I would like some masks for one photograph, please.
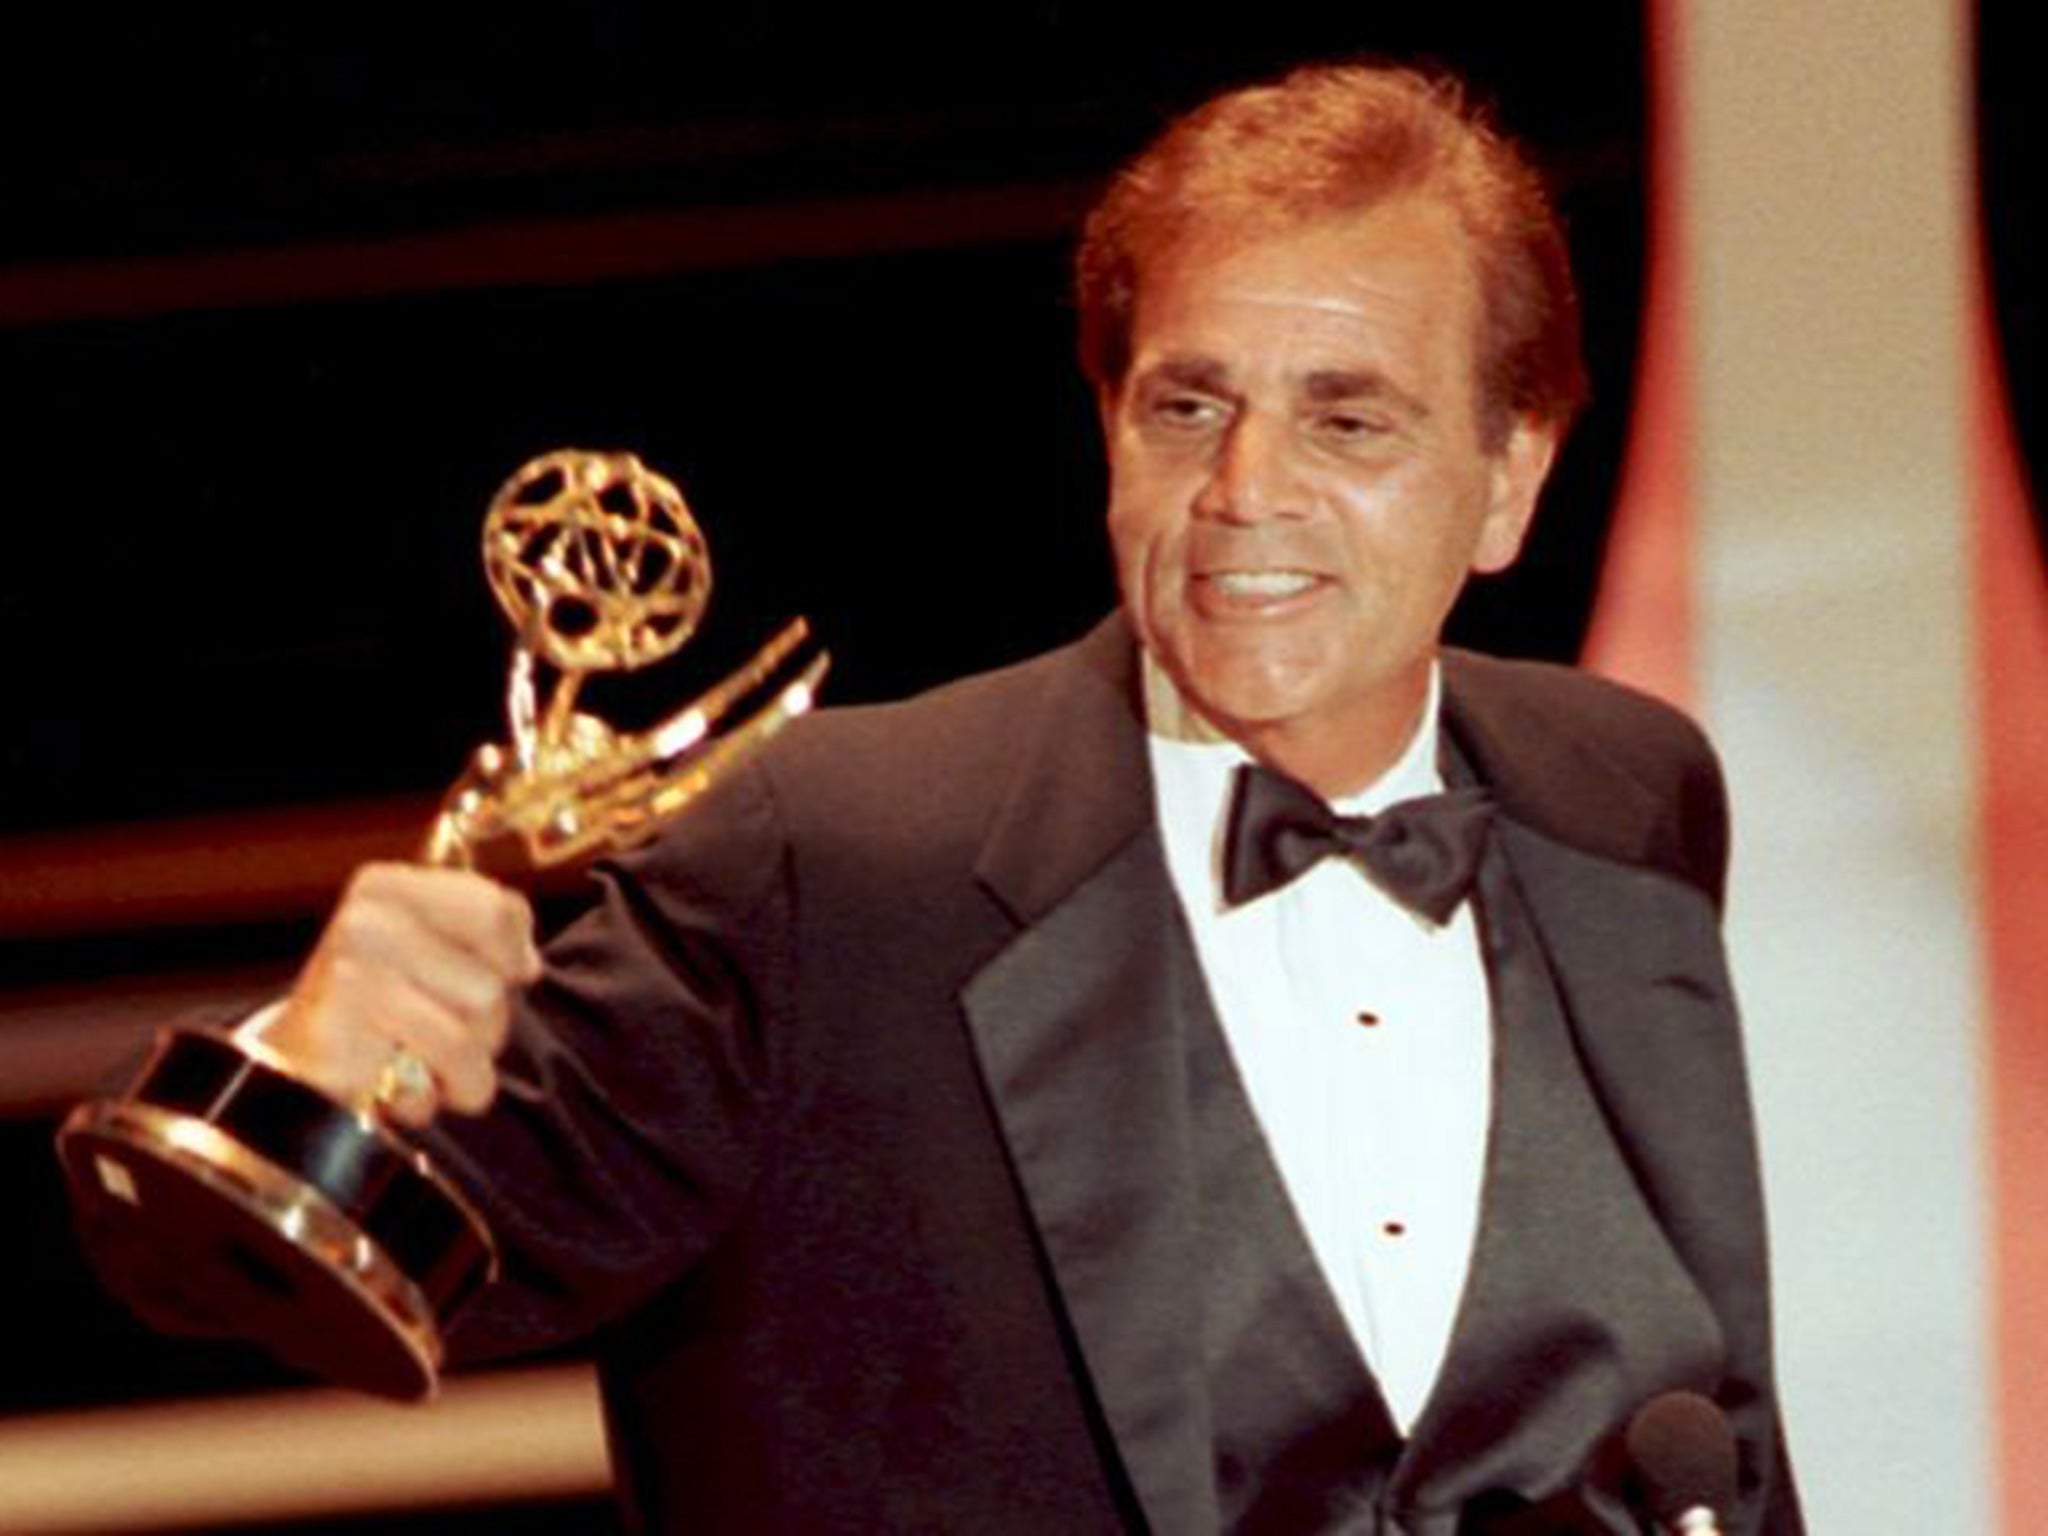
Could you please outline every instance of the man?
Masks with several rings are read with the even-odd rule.
[[[607,872],[598,909],[537,958],[519,898],[471,875],[381,866],[357,878],[265,1041],[337,1094],[361,1095],[399,1049],[431,1066],[435,1091],[393,1106],[486,1208],[509,1262],[454,1342],[481,1352],[597,1331],[617,1465],[638,1517],[657,1530],[1295,1531],[1632,1530],[1619,1435],[1641,1403],[1676,1388],[1714,1397],[1739,1438],[1742,1494],[1725,1530],[1799,1530],[1772,1394],[1761,1212],[1736,1023],[1717,932],[1726,835],[1719,775],[1696,731],[1657,705],[1558,669],[1439,654],[1438,630],[1466,575],[1511,563],[1582,387],[1563,242],[1531,174],[1445,87],[1399,71],[1345,67],[1223,97],[1177,125],[1121,178],[1091,220],[1080,263],[1084,350],[1108,440],[1122,615],[1069,649],[896,706],[826,712],[801,724],[655,845]],[[1362,830],[1322,822],[1425,797]]]

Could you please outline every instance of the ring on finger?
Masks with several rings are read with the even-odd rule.
[[[438,1091],[432,1068],[416,1053],[405,1046],[397,1046],[388,1056],[380,1073],[373,1096],[378,1107],[397,1114],[408,1107],[430,1104]]]

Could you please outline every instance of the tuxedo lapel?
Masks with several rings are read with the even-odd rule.
[[[1501,837],[1527,897],[1532,919],[1552,966],[1586,1070],[1625,1147],[1640,1148],[1638,1175],[1660,1183],[1672,1132],[1707,1106],[1718,1117],[1743,1100],[1742,1065],[1712,908],[1697,891],[1655,871],[1615,865],[1574,850],[1526,826],[1504,821]],[[1725,1125],[1705,1127],[1710,1138],[1725,1137]],[[1681,1158],[1671,1172],[1698,1163]]]
[[[1149,1526],[1160,1531],[1209,1530],[1217,1524],[1200,1329],[1198,1210],[1181,1021],[1206,1004],[1191,945],[1171,892],[1153,816],[1131,645],[1122,623],[1112,620],[1085,642],[1019,731],[1022,756],[977,868],[978,876],[1020,925],[1015,937],[963,990],[962,1003],[1010,1155],[1105,1419]]]
[[[1592,1089],[1639,1186],[1688,1272],[1719,1304],[1731,1355],[1742,1356],[1767,1334],[1767,1289],[1756,1234],[1762,1230],[1762,1195],[1750,1150],[1754,1135],[1735,1003],[1728,986],[1713,906],[1700,891],[1657,871],[1614,865],[1509,822],[1501,829],[1541,944],[1550,958],[1568,1025]]]
[[[1719,868],[1697,868],[1701,850],[1718,854],[1724,813],[1718,802],[1698,818],[1706,830],[1675,822],[1668,798],[1652,794],[1621,759],[1597,755],[1586,736],[1546,719],[1514,682],[1511,666],[1453,653],[1446,661],[1445,725],[1457,755],[1500,804],[1499,833],[1559,987],[1570,1027],[1592,1083],[1656,1208],[1665,1212],[1678,1192],[1669,1182],[1696,1179],[1702,1167],[1739,1171],[1743,1138],[1725,1117],[1747,1101],[1733,999],[1729,994],[1718,923]]]
[[[1715,1302],[1731,1361],[1768,1360],[1768,1291],[1761,1243],[1762,1211],[1739,1026],[1720,937],[1718,909],[1725,852],[1725,805],[1703,746],[1694,750],[1707,775],[1686,782],[1678,798],[1652,793],[1637,775],[1626,734],[1551,718],[1543,695],[1513,665],[1453,654],[1446,661],[1445,726],[1475,776],[1500,802],[1499,836],[1554,977],[1568,1029],[1594,1095],[1645,1198],[1689,1274]],[[1740,1431],[1755,1433],[1744,1408],[1735,1414]]]
[[[1149,840],[1132,843],[1023,934],[968,986],[963,1001],[1011,1157],[1106,1421],[1151,1528],[1164,1531],[1213,1529],[1216,1519],[1203,1357],[1198,1198],[1181,1041],[1172,1021],[1185,1015],[1189,977],[1180,944],[1159,942],[1176,920],[1164,907],[1158,849]]]

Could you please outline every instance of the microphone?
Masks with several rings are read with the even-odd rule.
[[[1732,1512],[1737,1498],[1737,1448],[1734,1434],[1720,1408],[1700,1393],[1672,1390],[1652,1398],[1636,1411],[1626,1428],[1624,1443],[1638,1491],[1657,1530],[1670,1536],[1722,1536],[1721,1516]]]

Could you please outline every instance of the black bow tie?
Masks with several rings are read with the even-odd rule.
[[[1226,902],[1233,907],[1279,888],[1331,853],[1350,857],[1390,897],[1439,924],[1446,921],[1470,888],[1492,819],[1493,806],[1483,789],[1461,789],[1402,801],[1373,816],[1339,816],[1304,785],[1262,766],[1248,765],[1238,769],[1226,837],[1223,884]]]

